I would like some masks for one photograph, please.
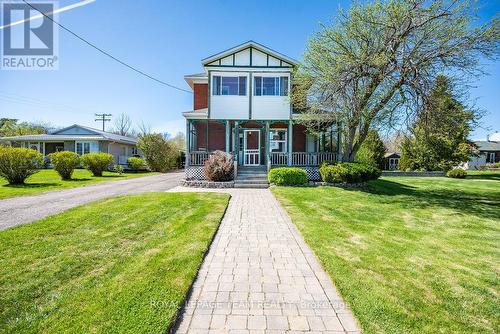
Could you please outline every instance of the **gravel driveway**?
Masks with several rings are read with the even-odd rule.
[[[34,221],[89,202],[108,197],[145,192],[158,192],[165,191],[178,185],[184,173],[182,172],[176,172],[116,181],[105,182],[87,186],[77,187],[70,189],[48,192],[40,195],[16,197],[3,200],[0,200],[0,231],[18,225],[30,223]]]

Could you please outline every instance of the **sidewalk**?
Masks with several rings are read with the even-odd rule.
[[[268,189],[246,189],[206,190],[177,187],[169,191],[224,191],[232,195],[226,214],[208,254],[203,263],[186,306],[176,333],[283,333],[287,332],[302,333],[361,333],[352,314],[336,291],[329,277],[321,267],[310,249],[305,243],[288,216]]]

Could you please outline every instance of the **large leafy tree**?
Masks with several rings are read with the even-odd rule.
[[[52,128],[50,125],[42,123],[30,122],[24,122],[18,123],[17,119],[2,118],[0,121],[0,137],[18,136],[23,135],[40,134],[44,134],[49,132]]]
[[[380,0],[369,4],[355,4],[346,12],[341,11],[332,26],[325,26],[310,39],[302,63],[297,70],[292,97],[296,108],[307,110],[302,118],[305,123],[332,121],[342,123],[343,157],[344,161],[353,161],[370,128],[376,123],[383,122],[397,123],[421,110],[432,84],[439,73],[451,73],[455,76],[465,76],[480,72],[479,61],[481,57],[495,58],[498,54],[500,36],[499,19],[481,25],[474,22],[476,8],[471,0],[437,0],[432,2],[421,0]]]
[[[475,112],[466,108],[455,95],[449,79],[444,76],[438,76],[434,87],[429,95],[428,102],[411,129],[411,135],[405,138],[402,143],[402,154],[399,166],[401,169],[424,170],[448,170],[468,160],[475,145],[467,139],[478,116]]]

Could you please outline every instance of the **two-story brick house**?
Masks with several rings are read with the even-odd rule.
[[[309,134],[306,127],[293,121],[299,116],[294,111],[289,98],[293,82],[292,73],[297,61],[255,42],[250,41],[201,60],[205,72],[184,77],[194,93],[194,105],[192,111],[185,112],[187,140],[186,173],[187,178],[203,178],[202,167],[210,152],[221,150],[232,154],[240,171],[242,168],[267,169],[277,166],[298,166],[307,169],[311,179],[318,178],[317,168],[322,160],[336,160],[338,151],[336,127],[329,126],[321,136]]]

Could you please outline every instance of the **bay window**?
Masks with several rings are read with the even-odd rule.
[[[285,76],[281,77],[267,77],[256,76],[254,79],[254,96],[288,96],[288,77]]]
[[[213,85],[213,95],[223,95],[246,96],[246,85],[247,77],[243,76],[236,77],[222,76],[213,76],[212,87]]]

